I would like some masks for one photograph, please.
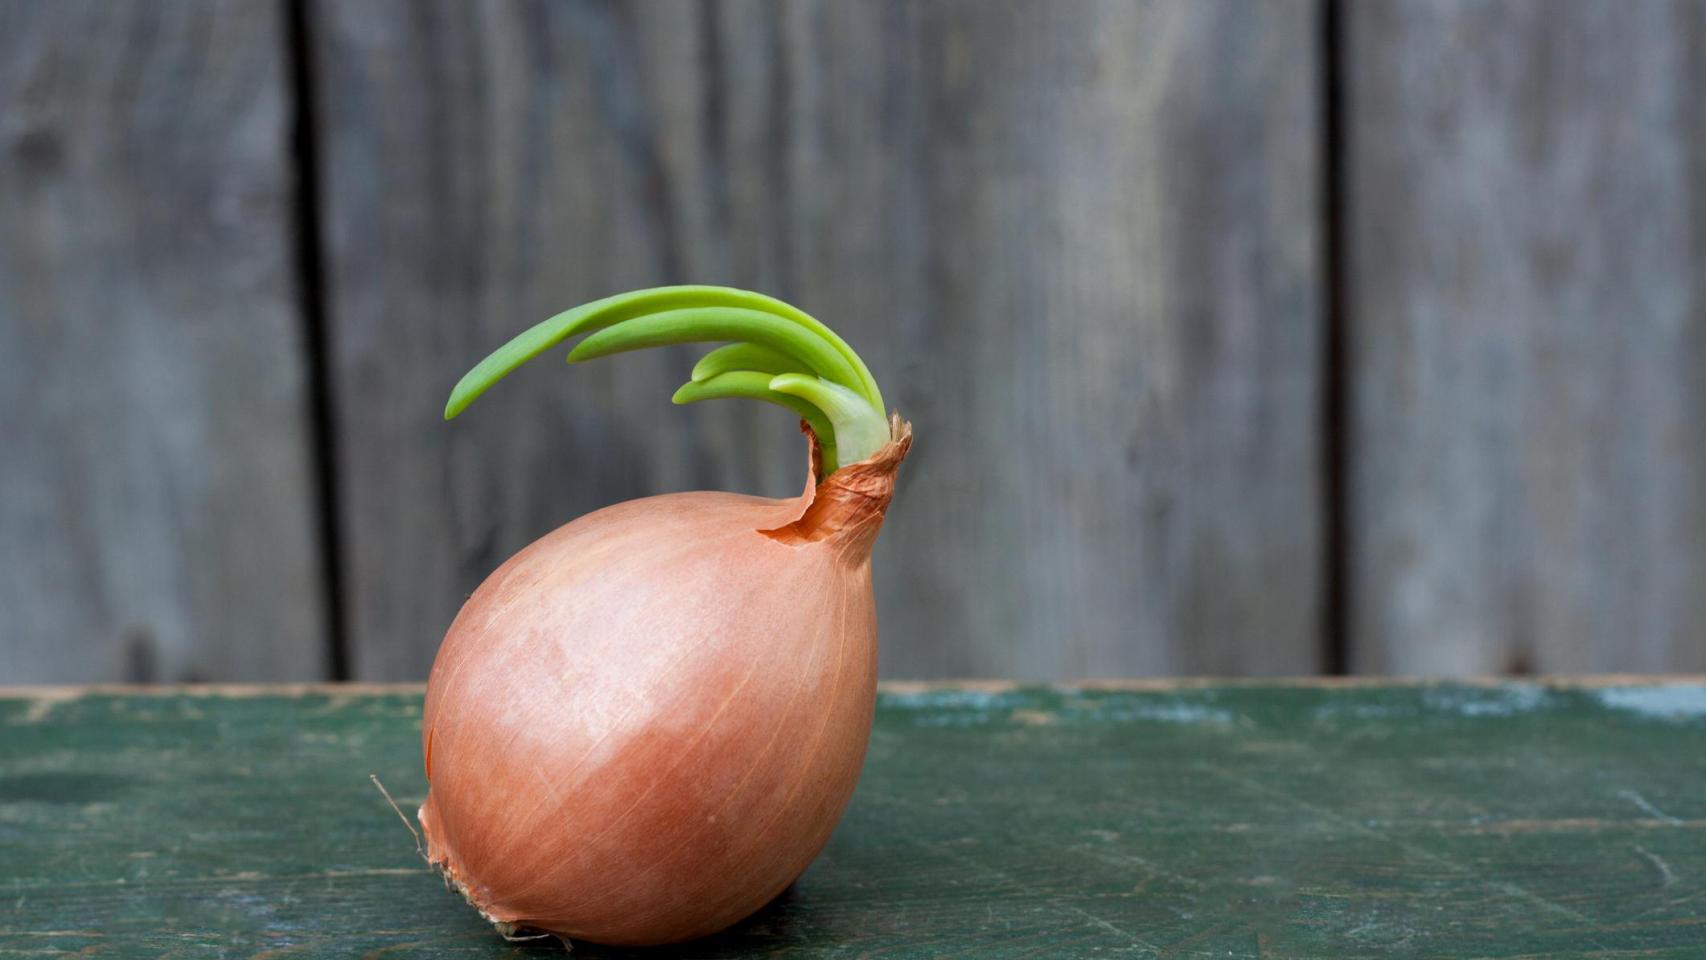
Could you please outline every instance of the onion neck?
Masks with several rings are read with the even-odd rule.
[[[894,414],[885,427],[886,441],[867,458],[846,464],[819,482],[822,460],[817,437],[809,429],[805,430],[810,440],[811,462],[806,488],[802,496],[803,509],[799,518],[780,527],[758,531],[774,540],[793,546],[831,541],[840,548],[841,555],[855,561],[867,560],[893,496],[899,468],[909,451],[912,439],[911,425]]]

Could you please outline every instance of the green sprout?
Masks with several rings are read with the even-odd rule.
[[[879,389],[863,361],[838,335],[813,317],[780,300],[754,292],[718,286],[676,286],[645,289],[611,296],[558,314],[521,333],[480,362],[455,385],[444,411],[445,420],[453,419],[496,382],[526,362],[571,337],[587,334],[566,356],[571,363],[667,344],[724,342],[695,364],[689,379],[672,397],[677,405],[724,398],[752,398],[785,407],[800,416],[819,441],[825,477],[843,464],[866,460],[891,439]]]

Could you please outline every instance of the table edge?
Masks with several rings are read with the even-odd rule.
[[[1364,676],[1240,678],[1192,677],[1087,679],[1049,682],[976,679],[928,680],[887,680],[878,683],[881,692],[903,696],[955,690],[996,693],[1032,688],[1118,692],[1163,692],[1220,688],[1376,689],[1436,686],[1583,688],[1638,686],[1706,686],[1706,674],[1597,674],[1593,675],[1534,676],[1396,677]],[[232,698],[309,696],[422,695],[426,684],[419,682],[346,682],[316,681],[291,683],[235,683],[146,685],[105,683],[78,685],[0,685],[0,699],[67,700],[91,695],[140,696],[228,697]]]

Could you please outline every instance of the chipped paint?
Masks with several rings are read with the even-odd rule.
[[[1706,686],[1686,685],[1663,685],[1659,686],[1613,687],[1596,690],[1595,695],[1602,705],[1648,718],[1675,722],[1706,717]]]

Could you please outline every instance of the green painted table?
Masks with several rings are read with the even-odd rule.
[[[889,685],[883,692],[866,771],[846,819],[823,855],[788,894],[729,934],[658,955],[828,957],[1706,957],[1706,685],[1599,681],[1571,685],[1179,684],[1093,688]],[[558,945],[506,945],[422,864],[407,833],[367,779],[377,773],[409,809],[422,799],[418,688],[317,687],[157,691],[12,691],[0,696],[0,957],[465,957],[553,955]],[[583,957],[613,953],[577,944]]]

